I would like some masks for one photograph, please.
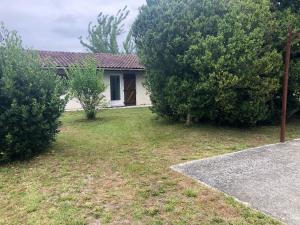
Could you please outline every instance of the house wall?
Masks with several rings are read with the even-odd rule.
[[[139,72],[141,73],[136,73],[136,97],[137,105],[141,105],[139,106],[146,105],[151,105],[151,102],[149,94],[147,92],[146,88],[144,87],[145,77],[144,73],[143,73]]]
[[[143,85],[145,78],[144,73],[139,71],[135,72],[136,71],[105,71],[104,74],[104,81],[107,87],[104,93],[105,97],[106,97],[107,107],[120,107],[124,106],[124,91],[123,74],[126,73],[132,73],[136,74],[136,105],[139,106],[144,106],[151,105],[150,97],[149,96],[144,86]],[[121,95],[121,100],[117,102],[112,102],[110,101],[111,97],[110,84],[110,76],[112,75],[120,75]],[[71,99],[66,106],[66,110],[68,111],[72,111],[81,110],[82,108],[78,100],[76,99]]]

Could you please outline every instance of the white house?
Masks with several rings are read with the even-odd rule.
[[[151,105],[151,101],[143,84],[145,79],[144,75],[145,67],[139,63],[139,58],[135,55],[119,55],[99,53],[94,54],[90,53],[59,52],[45,51],[38,51],[39,54],[42,61],[50,63],[57,68],[58,74],[63,76],[65,75],[65,71],[70,65],[81,61],[87,57],[95,58],[98,67],[104,69],[104,80],[107,86],[107,88],[104,94],[109,107],[138,106],[146,106]],[[81,107],[77,99],[73,99],[66,105],[66,110],[79,110]]]

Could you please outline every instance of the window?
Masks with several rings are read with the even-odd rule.
[[[116,101],[121,100],[120,95],[120,76],[110,76],[110,81],[111,95],[111,99],[112,101]]]

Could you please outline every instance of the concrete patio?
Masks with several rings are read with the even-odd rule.
[[[195,179],[200,182],[236,198],[238,200],[248,204],[252,207],[265,213],[285,223],[292,225],[300,225],[300,140],[295,140],[284,144],[278,144],[265,146],[246,150],[238,152],[201,160],[193,161],[173,166],[172,169],[185,175]]]

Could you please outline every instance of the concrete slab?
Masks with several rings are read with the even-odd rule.
[[[240,201],[248,204],[256,209],[261,211],[290,225],[300,225],[300,139],[283,144],[278,144],[265,146],[201,160],[193,161],[178,165],[172,166],[173,170],[184,174],[220,191],[232,196]]]

